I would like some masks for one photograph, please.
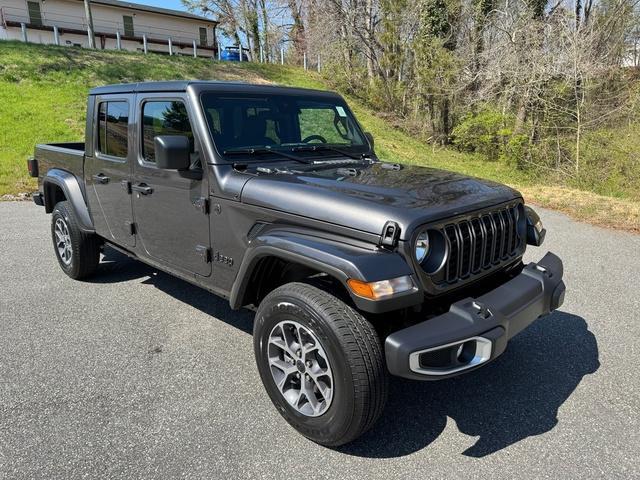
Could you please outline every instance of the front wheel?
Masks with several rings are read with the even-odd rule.
[[[380,341],[374,328],[363,316],[334,296],[308,284],[290,283],[278,288],[265,297],[259,306],[254,326],[254,348],[258,369],[263,383],[273,403],[285,419],[304,436],[320,444],[333,447],[345,444],[357,438],[372,426],[382,413],[387,398],[388,380]]]

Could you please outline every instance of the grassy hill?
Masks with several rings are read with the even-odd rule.
[[[306,72],[299,68],[265,64],[214,62],[210,60],[187,57],[136,54],[128,52],[100,51],[0,41],[0,196],[33,191],[36,183],[27,176],[25,159],[32,154],[35,143],[77,141],[83,139],[86,94],[91,87],[105,84],[151,80],[195,79],[238,80],[324,89],[328,88],[326,80],[314,72]],[[375,136],[377,154],[385,160],[434,166],[504,182],[522,190],[528,200],[565,211],[578,218],[588,219],[597,223],[640,231],[640,203],[598,195],[588,192],[546,185],[545,181],[498,162],[488,162],[478,157],[428,145],[393,127],[373,111],[354,99],[348,99],[362,125]]]

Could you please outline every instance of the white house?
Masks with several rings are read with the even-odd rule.
[[[197,56],[211,57],[217,55],[216,30],[217,22],[210,19],[185,12],[114,0],[91,0],[91,8],[95,37],[95,44],[97,49],[114,49],[118,48],[135,51],[152,51],[162,53],[193,55],[195,46]],[[87,22],[83,0],[0,0],[0,39],[13,39],[39,43],[88,47]]]

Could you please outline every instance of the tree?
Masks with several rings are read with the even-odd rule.
[[[261,44],[268,53],[277,45],[286,45],[288,57],[297,60],[306,52],[311,60],[321,55],[324,75],[339,89],[375,106],[382,115],[392,116],[398,124],[436,143],[448,143],[464,127],[490,122],[482,130],[501,139],[481,138],[491,149],[493,157],[514,161],[519,168],[552,169],[562,175],[580,177],[585,163],[584,138],[596,130],[639,120],[640,79],[627,67],[640,64],[640,0],[183,0],[190,8],[213,11],[227,36],[246,40],[255,58]]]
[[[235,45],[243,45],[243,39],[246,39],[251,55],[254,60],[258,58],[258,54],[261,42],[260,37],[260,30],[258,16],[258,0],[182,0],[183,5],[192,11],[200,11],[206,13],[210,12],[214,14],[219,23],[219,27],[224,35],[232,40]]]
[[[299,3],[295,0],[288,0],[288,6],[291,13],[292,21],[292,26],[289,33],[289,36],[293,44],[294,52],[297,61],[300,62],[301,59],[306,50],[305,28],[302,19],[301,7],[303,7],[303,3]]]

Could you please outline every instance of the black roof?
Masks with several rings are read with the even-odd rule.
[[[311,94],[337,96],[332,92],[294,87],[290,87],[266,84],[254,84],[242,82],[214,81],[189,80],[187,81],[174,81],[142,82],[136,83],[108,85],[91,89],[89,95],[98,95],[122,93],[151,92],[181,92],[186,91],[189,86],[193,86],[200,90],[209,90],[242,93],[269,94],[283,94],[300,95]]]
[[[218,25],[219,22],[207,17],[195,15],[188,12],[152,6],[117,0],[92,0],[92,3],[129,9],[148,12],[191,19]]]

